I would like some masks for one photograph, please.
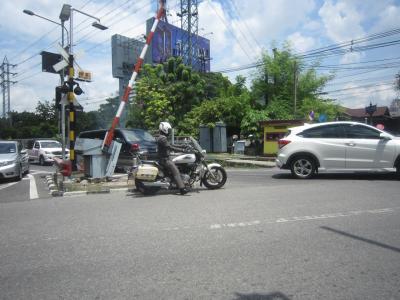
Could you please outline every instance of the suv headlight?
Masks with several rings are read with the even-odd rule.
[[[11,161],[4,161],[0,162],[0,167],[5,166],[11,165],[15,163],[17,161],[13,160]]]

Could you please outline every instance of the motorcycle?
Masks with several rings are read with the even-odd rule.
[[[196,182],[200,181],[200,186],[204,185],[207,189],[218,189],[224,186],[228,177],[225,170],[219,163],[213,163],[207,164],[205,161],[205,152],[194,138],[190,137],[185,143],[185,149],[184,153],[172,159],[179,171],[186,188],[191,189]],[[171,174],[156,161],[151,161],[141,160],[139,153],[134,153],[133,165],[127,177],[134,177],[136,189],[141,193],[145,195],[151,195],[156,193],[161,189],[178,189]]]

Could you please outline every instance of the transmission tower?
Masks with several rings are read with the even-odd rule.
[[[2,89],[3,100],[2,111],[2,118],[7,119],[10,115],[11,108],[10,105],[10,85],[16,83],[16,81],[10,81],[10,74],[15,75],[17,74],[15,73],[10,72],[10,67],[14,68],[17,65],[9,64],[7,57],[5,57],[0,67],[1,67],[1,72],[0,76],[1,80],[0,85]]]
[[[180,13],[176,14],[180,17],[181,23],[181,29],[188,34],[183,36],[182,41],[182,52],[183,60],[186,65],[191,66],[195,69],[199,69],[198,64],[198,47],[197,43],[198,29],[198,0],[180,0],[180,4],[181,8]]]

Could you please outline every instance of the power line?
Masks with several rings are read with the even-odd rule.
[[[390,81],[392,82],[385,82],[381,83],[360,85],[360,86],[346,88],[333,90],[331,91],[327,91],[323,92],[323,94],[327,94],[344,91],[358,89],[372,87],[378,86],[389,85],[389,84],[393,85],[394,82]]]
[[[230,0],[231,4],[232,2],[232,7],[233,7],[235,11],[236,9],[236,13],[238,17],[238,19],[243,19],[243,23],[247,30],[250,34],[250,35],[255,42],[255,44],[260,48],[258,49],[262,49],[262,48],[258,41],[254,35],[252,29],[251,31],[247,24],[245,20],[241,17],[240,11],[236,5],[235,2],[235,0]]]
[[[211,6],[211,8],[218,17],[223,23],[224,25],[235,39],[238,43],[238,44],[244,53],[250,60],[252,59],[249,54],[248,54],[246,50],[242,45],[240,41],[236,36],[233,31],[230,27],[230,25],[226,23],[226,22],[219,14],[215,8],[210,4],[210,0],[207,3],[210,8]]]
[[[356,92],[358,91],[348,93],[336,94],[335,94],[330,97],[345,97],[357,95],[356,96],[367,94],[376,93],[391,90],[393,90],[393,87],[386,87],[388,88],[378,89],[377,89],[373,91],[368,90],[366,91],[362,91]],[[321,95],[324,96],[326,95]],[[327,96],[329,96],[328,94]]]

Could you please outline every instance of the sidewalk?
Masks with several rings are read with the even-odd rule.
[[[275,157],[253,156],[239,154],[219,153],[207,153],[206,158],[207,161],[215,161],[227,167],[244,167],[242,168],[251,167],[255,167],[270,168],[275,167]]]

